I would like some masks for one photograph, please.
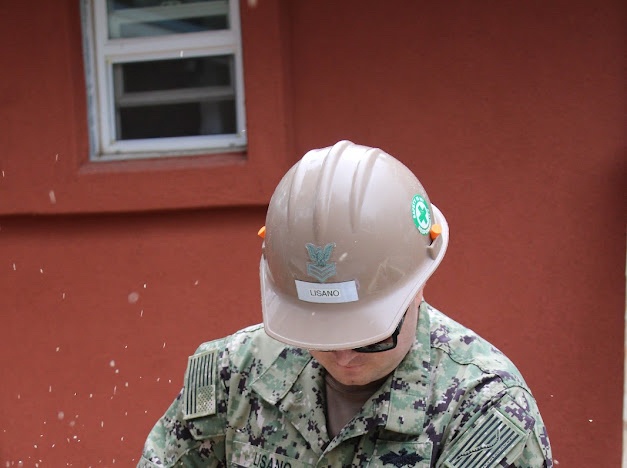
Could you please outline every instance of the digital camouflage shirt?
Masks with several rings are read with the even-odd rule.
[[[423,302],[421,306],[415,344],[395,371],[335,438],[330,439],[326,428],[324,369],[304,350],[287,346],[267,336],[262,325],[252,326],[225,338],[203,344],[189,360],[183,390],[148,436],[138,467],[254,467],[258,468],[337,467],[432,467],[457,468],[498,467],[553,467],[548,436],[534,399],[520,374],[508,358],[486,341]]]

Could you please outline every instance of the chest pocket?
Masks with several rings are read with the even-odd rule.
[[[427,468],[431,466],[431,456],[433,447],[431,442],[399,442],[380,440],[376,444],[374,452],[367,466],[370,467],[397,467],[395,468],[408,467]]]

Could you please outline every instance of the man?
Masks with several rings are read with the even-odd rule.
[[[139,467],[185,466],[300,467],[318,466],[435,467],[552,467],[549,439],[534,399],[516,367],[492,345],[428,305],[422,298],[425,284],[442,260],[449,241],[449,228],[443,215],[430,201],[423,187],[407,167],[383,151],[343,141],[326,148],[311,151],[289,170],[276,188],[268,209],[260,267],[263,325],[252,326],[225,338],[203,344],[189,360],[182,392],[149,434]]]

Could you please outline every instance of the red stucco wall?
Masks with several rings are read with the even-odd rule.
[[[293,142],[293,154],[276,154],[279,161],[294,160],[307,150],[345,138],[386,149],[415,170],[433,201],[446,214],[452,231],[448,255],[426,290],[427,300],[491,340],[517,363],[538,399],[560,467],[620,466],[621,449],[625,280],[625,125],[624,48],[625,8],[620,1],[584,2],[503,2],[443,4],[344,0],[278,3],[289,27],[282,58],[289,67],[285,137]],[[3,339],[0,348],[0,464],[31,466],[134,466],[147,433],[180,389],[187,356],[201,343],[260,320],[257,270],[260,242],[255,233],[264,221],[264,204],[200,209],[196,209],[118,213],[30,216],[26,214],[0,217],[0,289]],[[40,166],[43,153],[52,158],[59,147],[75,162],[85,158],[86,130],[77,124],[85,112],[75,3],[38,1],[37,7],[5,6],[0,19],[5,46],[0,83],[0,198],[48,196],[47,180],[56,166]],[[123,175],[148,194],[155,179],[142,178],[139,171]],[[277,2],[261,0],[247,14],[251,24]],[[75,184],[70,171],[55,177],[62,197],[64,183]],[[189,190],[201,190],[196,181]]]

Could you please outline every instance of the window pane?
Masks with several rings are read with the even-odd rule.
[[[227,134],[236,132],[234,110],[235,106],[233,101],[210,103],[191,103],[157,106],[143,106],[121,109],[119,114],[120,124],[121,140],[193,136],[202,135]]]
[[[116,112],[116,139],[121,140],[147,138],[227,134],[236,133],[236,112],[235,93],[233,83],[233,55],[201,57],[115,64],[113,68]]]
[[[109,39],[168,35],[195,32],[200,32],[229,29],[228,6],[228,0],[171,0],[167,1],[155,0],[107,0]]]

